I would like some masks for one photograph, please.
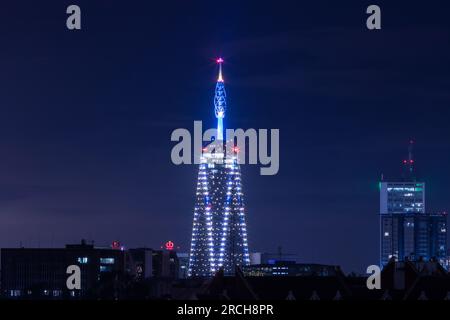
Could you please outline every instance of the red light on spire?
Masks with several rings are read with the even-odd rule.
[[[219,73],[217,81],[219,82],[223,82],[222,69],[222,64],[224,61],[221,57],[216,59],[216,62],[219,66]]]
[[[175,249],[174,248],[174,244],[173,242],[169,240],[169,242],[168,240],[165,244],[165,249],[170,251],[171,250]]]
[[[111,248],[117,250],[121,248],[121,245],[119,241],[113,241],[111,245]]]

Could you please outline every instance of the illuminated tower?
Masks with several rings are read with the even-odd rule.
[[[220,57],[217,61],[219,65],[219,74],[216,86],[214,99],[215,115],[217,119],[217,137],[216,141],[202,149],[196,192],[196,203],[194,211],[191,245],[188,275],[192,277],[211,277],[218,271],[222,269],[225,275],[234,275],[236,266],[248,265],[250,262],[249,257],[246,224],[243,192],[242,191],[240,167],[238,163],[238,148],[229,143],[232,149],[226,152],[223,121],[226,109],[226,96],[222,72],[222,65],[223,61]],[[217,150],[213,146],[215,142],[223,146],[223,150]]]
[[[403,181],[381,181],[380,186],[380,263],[384,266],[392,259],[402,261],[406,259],[413,260],[423,259],[425,261],[436,259],[441,263],[445,261],[447,250],[447,215],[440,213],[431,213],[426,210],[425,191],[425,182],[417,181],[414,170],[414,160],[412,150],[414,142],[410,141],[407,159],[403,160]]]

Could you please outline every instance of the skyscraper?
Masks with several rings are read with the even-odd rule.
[[[215,89],[214,104],[215,115],[217,119],[217,129],[216,140],[204,148],[200,160],[196,194],[196,202],[194,213],[188,275],[192,277],[211,277],[218,271],[222,269],[225,275],[230,275],[234,274],[236,266],[249,265],[249,256],[243,193],[242,188],[240,167],[238,161],[238,148],[234,146],[234,141],[226,141],[224,134],[224,120],[226,109],[226,95],[222,71],[223,61],[220,57],[217,61],[219,68],[219,73]]]
[[[382,266],[386,265],[393,256],[396,260],[404,260],[404,258],[429,260],[435,258],[441,262],[445,259],[446,251],[446,231],[447,219],[446,214],[430,213],[426,212],[425,199],[425,183],[416,181],[414,169],[414,161],[412,153],[413,141],[411,141],[409,146],[408,159],[403,160],[404,170],[403,181],[393,182],[380,182],[380,262]]]

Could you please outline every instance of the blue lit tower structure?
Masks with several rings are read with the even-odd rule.
[[[226,105],[226,93],[223,79],[222,74],[222,65],[224,59],[220,58],[216,60],[219,65],[219,73],[215,91],[214,102],[215,111],[215,115],[218,120],[217,129],[217,141],[223,141],[223,118],[225,117]]]
[[[194,212],[188,276],[193,277],[211,277],[218,271],[222,269],[225,275],[234,275],[236,266],[248,265],[250,263],[249,256],[243,192],[242,191],[240,167],[238,163],[238,150],[232,142],[227,144],[233,148],[227,152],[224,136],[224,126],[223,121],[226,109],[226,95],[222,73],[222,65],[223,61],[220,57],[217,61],[219,65],[219,74],[215,89],[214,104],[217,121],[217,139],[203,150],[200,161],[196,193],[196,203]],[[215,150],[218,148],[211,148],[215,143],[223,146],[223,150]]]

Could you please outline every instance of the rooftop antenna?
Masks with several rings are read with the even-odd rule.
[[[404,179],[411,181],[415,181],[414,172],[414,167],[415,161],[413,155],[414,140],[411,139],[409,142],[408,149],[408,158],[404,160],[403,160],[405,175]]]

